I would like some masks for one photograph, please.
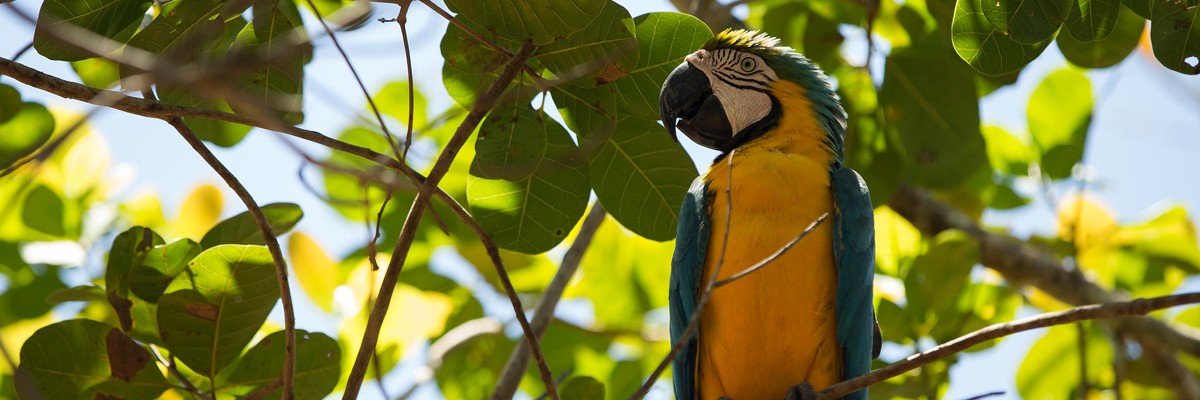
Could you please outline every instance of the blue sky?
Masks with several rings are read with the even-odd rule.
[[[1181,204],[1192,210],[1200,209],[1200,88],[1200,80],[1170,72],[1139,51],[1116,67],[1088,73],[1099,96],[1086,153],[1094,193],[1115,212],[1119,222],[1143,221],[1169,204]],[[307,214],[297,228],[313,236],[334,256],[362,246],[366,234],[360,226],[347,222],[296,179],[301,159],[281,144],[279,135],[256,130],[242,143],[231,149],[216,149],[217,155],[235,172],[260,203],[285,201],[299,203]],[[159,194],[170,218],[186,194],[197,184],[209,182],[222,186],[218,178],[165,123],[108,110],[99,113],[91,125],[107,139],[115,162],[132,166],[137,174],[126,194],[149,190]],[[305,127],[333,136],[365,114],[365,101],[329,40],[316,42],[316,57],[306,70]],[[1043,330],[1011,336],[994,349],[966,356],[952,371],[952,383],[947,398],[963,398],[997,390],[1007,391],[1005,398],[1017,398],[1014,382],[1016,370],[1029,345],[1043,334]],[[387,82],[404,79],[402,44],[396,25],[368,22],[364,28],[339,35],[368,88],[378,88]],[[1025,108],[1030,93],[1045,75],[1066,65],[1056,47],[1052,46],[1026,69],[1017,84],[1000,90],[984,99],[981,105],[982,120],[1022,136],[1025,131]],[[441,110],[450,100],[441,87],[441,59],[437,45],[446,23],[418,3],[410,15],[416,84],[430,100],[431,110]],[[1054,218],[1049,206],[1040,201],[1017,211],[985,214],[985,223],[1006,228],[1018,237],[1053,232]],[[12,14],[11,6],[36,16],[38,2],[23,1],[0,7],[0,55],[10,57],[32,37],[32,26]],[[53,108],[83,112],[88,107],[31,89],[2,77],[0,83],[16,86],[27,100],[43,102]],[[51,62],[30,51],[19,61],[51,74],[73,80],[76,76],[65,63]],[[651,11],[674,10],[666,0],[620,1],[634,16]],[[334,333],[328,322],[316,316],[309,327],[302,318],[300,327]],[[687,147],[702,169],[712,156],[694,145]],[[377,3],[375,17],[391,17],[399,7]],[[226,189],[226,215],[244,209]],[[323,156],[325,149],[295,141],[311,153]],[[316,310],[308,301],[300,300],[300,312]],[[320,179],[312,167],[306,172],[310,180]],[[309,31],[320,31],[319,25],[308,20]]]

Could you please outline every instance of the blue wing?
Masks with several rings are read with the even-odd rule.
[[[853,169],[840,167],[831,172],[835,201],[833,234],[837,269],[837,338],[842,348],[844,370],[842,379],[848,379],[862,375],[870,371],[871,360],[879,354],[879,335],[873,308],[873,283],[875,252],[873,208],[869,193],[864,181]],[[866,399],[867,389],[847,395],[844,399],[859,400]]]
[[[700,176],[693,183],[686,196],[680,212],[674,255],[672,261],[669,300],[671,345],[680,340],[697,306],[702,272],[710,235],[710,219],[707,207],[707,187]],[[695,369],[697,353],[696,337],[680,351],[673,363],[673,373],[676,398],[682,400],[690,400],[694,398],[695,382]]]

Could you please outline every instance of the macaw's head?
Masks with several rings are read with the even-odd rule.
[[[689,55],[667,78],[660,93],[660,110],[663,122],[669,133],[676,138],[676,127],[698,144],[719,151],[728,152],[774,128],[782,121],[784,112],[809,113],[825,131],[825,143],[840,162],[846,116],[824,73],[808,60],[788,47],[778,46],[778,39],[755,31],[726,30],[709,41],[700,49]]]

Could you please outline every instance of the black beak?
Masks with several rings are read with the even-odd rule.
[[[668,132],[677,141],[676,126],[696,143],[708,148],[721,151],[728,151],[733,139],[732,127],[720,101],[713,93],[708,77],[700,70],[685,61],[669,74],[660,93],[660,111],[663,122]]]

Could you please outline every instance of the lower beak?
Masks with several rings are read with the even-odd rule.
[[[732,143],[733,132],[723,106],[713,92],[707,76],[697,68],[685,61],[676,68],[667,78],[660,93],[660,111],[664,125],[671,136],[677,140],[676,127],[698,144],[715,150],[728,151],[727,147]]]

